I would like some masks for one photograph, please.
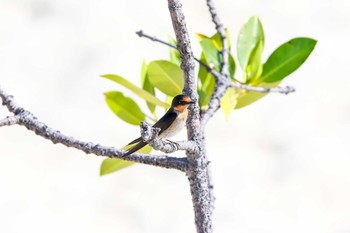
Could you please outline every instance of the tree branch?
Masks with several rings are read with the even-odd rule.
[[[159,39],[158,38],[144,33],[143,30],[139,30],[141,31],[137,31],[136,34],[140,37],[144,37],[149,39],[154,42],[158,42],[172,48],[177,50],[177,47],[174,45]]]
[[[174,45],[164,41],[154,36],[153,36],[146,34],[141,30],[139,31],[137,31],[136,34],[140,37],[144,37],[149,39],[154,42],[158,42],[162,44],[177,50],[179,49]],[[210,67],[204,63],[199,59],[193,56],[194,60],[196,61],[210,73],[214,76],[215,79],[218,78],[220,73],[219,73],[214,69]]]
[[[286,95],[290,93],[295,92],[295,90],[293,87],[289,86],[284,87],[268,88],[264,87],[252,86],[247,85],[238,83],[231,83],[229,87],[238,88],[236,89],[241,89],[254,92],[267,93],[277,93],[284,94]]]
[[[160,130],[159,128],[154,128],[147,123],[142,121],[140,126],[141,132],[141,136],[144,142],[147,142],[153,149],[163,151],[161,152],[168,153],[172,153],[179,150],[183,150],[188,151],[192,153],[196,153],[198,151],[198,147],[196,143],[192,141],[182,141],[172,142],[168,140],[164,140],[160,138],[157,137]]]
[[[229,55],[229,50],[227,38],[224,26],[219,17],[216,9],[212,0],[207,0],[207,5],[212,18],[212,21],[215,25],[215,27],[221,38],[222,46],[221,55],[222,53],[223,59],[221,65],[221,74],[225,76],[226,77],[228,77],[229,59],[228,61]]]
[[[8,126],[16,124],[18,124],[19,119],[17,118],[19,117],[13,116],[7,116],[7,117],[1,120],[0,121],[0,127],[4,126]]]
[[[104,146],[94,143],[81,141],[72,137],[66,136],[59,131],[51,128],[44,123],[40,121],[30,112],[19,106],[14,100],[13,96],[9,95],[0,87],[0,97],[2,101],[2,104],[6,106],[10,112],[14,113],[14,116],[7,117],[1,121],[3,125],[11,125],[15,124],[23,126],[29,130],[34,132],[38,135],[53,142],[54,144],[59,143],[68,147],[72,147],[82,151],[88,154],[94,154],[98,156],[102,156],[121,159],[165,168],[170,168],[185,171],[187,170],[187,158],[179,158],[166,156],[152,155],[148,155],[137,153],[124,157],[123,156],[125,151],[111,147]]]
[[[196,228],[198,233],[212,233],[212,222],[211,203],[209,185],[209,180],[207,168],[208,163],[207,158],[203,132],[201,131],[200,122],[200,109],[198,105],[198,99],[196,79],[194,72],[195,67],[192,50],[186,25],[184,15],[182,11],[182,6],[179,0],[168,0],[168,5],[174,30],[177,41],[177,47],[180,53],[181,61],[181,67],[184,73],[184,88],[183,92],[190,96],[196,103],[195,105],[190,107],[190,114],[187,123],[187,127],[188,139],[197,143],[199,150],[195,153],[187,152],[188,165],[187,174],[190,185],[193,206],[194,208]]]
[[[230,87],[250,91],[265,93],[275,93],[288,94],[294,92],[295,90],[294,88],[289,86],[272,88],[260,87],[252,86],[241,83],[235,80],[235,82],[230,83],[232,84],[228,84],[227,88]],[[197,58],[195,56],[194,59],[196,61],[203,67],[211,74],[212,74],[216,81],[216,83],[225,83],[227,82],[227,78],[222,74],[214,69],[208,66]],[[138,36],[147,38],[155,42],[158,42],[174,49],[177,49],[177,47],[158,38],[144,33],[141,29],[140,31],[136,32]]]

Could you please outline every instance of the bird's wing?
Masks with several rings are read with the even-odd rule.
[[[153,128],[160,128],[159,136],[164,130],[165,130],[174,122],[177,117],[177,113],[173,111],[169,110],[162,118],[153,125]]]
[[[169,110],[160,120],[155,123],[153,127],[156,128],[160,128],[160,130],[159,134],[160,134],[165,130],[173,123],[177,116],[177,115],[178,114],[173,111]],[[128,144],[128,145],[133,144],[139,142],[135,146],[129,149],[123,156],[126,156],[131,154],[135,152],[143,147],[148,144],[145,142],[143,142],[141,137],[139,137]]]

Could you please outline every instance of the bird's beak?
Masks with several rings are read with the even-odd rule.
[[[197,102],[193,101],[191,101],[186,103],[190,104],[195,104]]]

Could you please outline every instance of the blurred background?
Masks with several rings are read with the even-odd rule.
[[[265,58],[282,43],[294,37],[311,37],[319,40],[316,48],[304,65],[281,84],[296,87],[297,92],[287,96],[272,94],[250,106],[232,113],[228,123],[221,111],[211,120],[207,128],[207,143],[217,198],[214,219],[214,232],[307,233],[350,233],[350,93],[350,79],[348,73],[350,30],[350,2],[346,0],[297,0],[293,1],[267,0],[238,0],[232,1],[216,0],[216,5],[223,21],[230,31],[233,45],[235,44],[240,27],[252,15],[260,16],[265,32]],[[140,30],[166,40],[173,32],[166,1],[62,0],[0,0],[0,84],[9,93],[13,94],[17,102],[50,126],[76,138],[112,146],[120,147],[139,135],[139,129],[120,120],[109,110],[104,100],[103,92],[124,89],[113,82],[99,78],[100,74],[115,73],[123,76],[135,83],[140,83],[141,60],[168,59],[168,48],[137,36],[134,31]],[[141,165],[137,165],[104,177],[99,177],[99,168],[102,158],[52,143],[19,126],[0,128],[0,232],[87,232],[166,233],[195,232],[194,219],[188,183],[185,175],[180,172]],[[216,33],[204,0],[183,1],[183,5],[195,55],[199,56],[199,46],[195,38],[196,32],[210,35]],[[1,119],[8,114],[5,108],[0,108]],[[184,132],[175,138],[182,141],[187,136]],[[125,92],[143,105],[132,93]],[[183,156],[183,152],[177,152],[176,156]]]

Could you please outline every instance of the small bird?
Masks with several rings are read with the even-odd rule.
[[[190,97],[186,95],[181,94],[176,96],[175,96],[169,109],[162,118],[153,125],[154,128],[160,128],[160,131],[158,135],[159,138],[168,138],[173,136],[177,134],[185,125],[187,119],[188,113],[188,109],[189,105],[195,103]],[[129,155],[133,153],[147,145],[147,143],[142,141],[141,136],[128,144],[129,145],[136,143],[138,143],[128,150],[123,156]]]

